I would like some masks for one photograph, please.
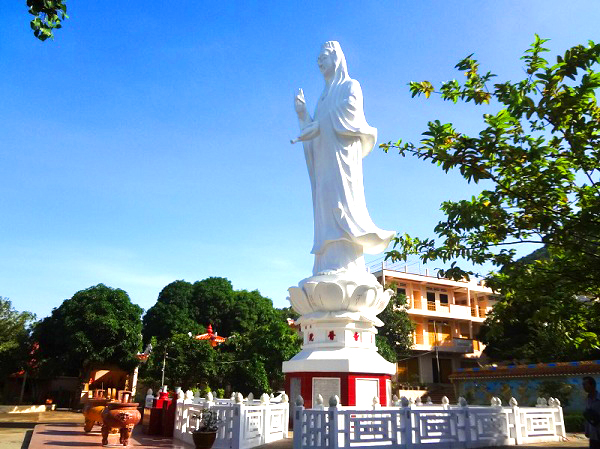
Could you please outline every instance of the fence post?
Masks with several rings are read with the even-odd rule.
[[[245,429],[243,427],[246,420],[243,415],[245,414],[245,410],[243,402],[239,400],[240,398],[236,396],[233,406],[232,433],[232,447],[237,449],[241,449],[244,438],[244,433]]]
[[[558,436],[562,437],[562,438],[566,437],[566,434],[564,422],[563,412],[559,398],[549,398],[548,405],[555,408],[554,414],[554,433]],[[560,428],[560,432],[557,432],[557,427],[561,427]],[[557,426],[557,422],[559,425]]]
[[[516,445],[520,445],[523,443],[522,426],[520,418],[520,414],[517,400],[512,396],[508,404],[512,407],[512,412],[513,416],[515,433],[515,441]]]
[[[460,397],[458,402],[463,412],[463,422],[464,442],[466,447],[470,447],[471,439],[472,435],[471,434],[471,428],[470,423],[471,421],[470,416],[470,412],[468,403],[464,397]]]
[[[443,396],[441,400],[441,402],[443,410],[448,410],[450,406],[449,405],[449,400],[447,396]]]
[[[408,449],[421,442],[415,439],[413,442],[413,418],[418,419],[413,417],[411,408],[406,405],[402,404],[402,409],[398,411],[401,415],[401,420],[404,419],[404,429],[402,438],[406,448]],[[418,413],[416,416],[418,417]]]
[[[328,433],[329,443],[329,449],[339,449],[339,399],[336,394],[330,398],[329,403],[329,426],[323,426]]]
[[[269,432],[270,428],[270,417],[271,411],[269,406],[270,398],[268,394],[264,393],[260,396],[260,403],[262,415],[262,427],[261,444],[270,443],[271,433]]]
[[[304,400],[299,394],[295,401],[295,404],[293,410],[293,449],[301,449],[304,429]]]
[[[284,407],[284,422],[283,420],[284,427],[284,431],[283,438],[287,440],[289,433],[289,421],[290,405],[289,400],[287,394],[284,393],[282,396],[281,403]]]
[[[373,399],[372,404],[372,409],[375,410],[381,409],[381,405],[380,402],[379,397],[375,396]]]

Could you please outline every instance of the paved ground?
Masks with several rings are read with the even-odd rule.
[[[39,424],[56,422],[69,423],[77,423],[83,426],[83,416],[80,412],[62,411],[50,411],[52,412],[32,413],[0,413],[0,449],[27,449],[32,436],[34,427]]]
[[[97,425],[90,434],[85,434],[82,429],[83,423],[83,416],[80,412],[60,411],[20,414],[0,414],[0,449],[49,449],[58,448],[101,449],[101,442],[100,429]],[[131,447],[154,449],[194,449],[192,446],[167,438],[148,436],[141,434],[141,426],[136,426],[129,445]],[[532,444],[525,446],[507,446],[506,449],[524,449],[541,447],[563,449],[588,447],[588,441],[582,434],[569,434],[567,440],[562,442]],[[292,449],[292,439],[290,438],[256,448],[257,449]],[[118,444],[118,436],[114,435],[109,440],[110,447],[123,447]],[[503,449],[497,447],[493,449]]]

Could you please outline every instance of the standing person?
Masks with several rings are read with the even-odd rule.
[[[585,435],[589,438],[590,444],[590,449],[600,449],[600,396],[596,388],[596,382],[594,378],[589,376],[583,378],[582,386],[587,395],[586,408],[583,413],[585,420]]]

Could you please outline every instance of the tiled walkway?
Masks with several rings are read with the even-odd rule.
[[[62,412],[48,412],[39,414],[0,415],[0,449],[49,449],[60,448],[85,449],[91,448],[102,449],[101,442],[100,427],[96,425],[90,434],[83,433],[83,417],[80,413]],[[168,438],[143,435],[139,424],[134,430],[129,446],[138,448],[187,449],[194,449],[193,446]],[[524,449],[541,447],[563,449],[588,447],[588,441],[580,434],[569,435],[568,440],[560,443],[543,443],[524,446],[511,446],[506,449]],[[292,439],[286,439],[256,448],[257,449],[292,449]],[[110,447],[124,447],[118,444],[118,435],[114,435],[109,438]],[[31,429],[35,426],[33,433]]]
[[[48,449],[61,447],[85,449],[92,448],[101,448],[101,439],[99,426],[94,427],[93,431],[88,434],[83,433],[81,424],[67,423],[50,423],[36,426],[28,449]],[[143,435],[140,426],[136,426],[129,444],[130,447],[144,448],[179,449],[194,449],[193,446],[168,438]],[[571,436],[568,441],[557,443],[542,443],[523,446],[509,446],[505,449],[523,449],[543,447],[550,448],[582,448],[588,446],[587,440],[578,436]],[[259,447],[255,449],[292,449],[292,439],[287,439]],[[109,447],[117,448],[122,446],[118,444],[118,433],[109,438]]]
[[[102,447],[101,440],[100,427],[96,425],[90,433],[83,432],[82,425],[71,423],[50,423],[36,426],[28,449],[45,449],[63,447],[78,448],[82,449]],[[192,449],[194,447],[170,438],[159,437],[143,435],[141,432],[141,426],[136,426],[129,442],[129,447],[157,448],[186,449]],[[109,445],[106,447],[124,447],[119,442],[119,434],[114,434],[109,436]]]

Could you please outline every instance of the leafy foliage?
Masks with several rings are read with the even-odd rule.
[[[90,370],[101,367],[113,366],[126,370],[132,370],[138,363],[135,355],[141,348],[142,309],[131,302],[129,297],[125,291],[108,287],[101,283],[85,290],[79,291],[70,299],[65,300],[58,308],[53,309],[52,314],[38,323],[34,331],[34,338],[39,344],[38,356],[40,363],[40,368],[48,374],[57,375],[78,375],[85,379]]]
[[[35,319],[35,315],[29,312],[20,312],[14,309],[8,299],[0,297],[0,375],[6,375],[14,373],[26,367],[31,349],[29,337],[31,325]]]
[[[485,352],[493,360],[501,360],[514,359],[523,361],[540,362],[595,359],[600,357],[600,303],[573,294],[572,283],[564,281],[566,270],[559,272],[544,269],[550,262],[548,252],[543,248],[502,269],[494,278],[494,282],[505,294],[487,317],[479,333],[479,338],[487,345]]]
[[[147,311],[143,318],[143,325],[144,343],[147,344],[152,336],[161,341],[166,339],[177,333],[198,332],[204,329],[190,312],[193,293],[193,284],[182,280],[178,280],[170,284],[163,288],[158,297],[156,304]]]
[[[185,390],[210,385],[216,386],[215,380],[223,376],[222,366],[214,363],[219,359],[219,353],[204,341],[200,341],[190,338],[188,334],[175,334],[169,340],[153,341],[153,352],[146,365],[141,366],[141,376],[144,384],[157,388],[162,375],[162,364],[164,355],[166,354],[165,377],[167,384],[181,387]]]
[[[466,258],[477,264],[489,262],[502,267],[513,262],[515,251],[512,245],[525,242],[546,244],[552,260],[557,254],[567,255],[588,273],[581,275],[592,282],[581,282],[581,276],[576,281],[582,293],[597,295],[600,276],[600,194],[599,190],[600,148],[600,110],[597,105],[595,92],[600,85],[600,75],[593,70],[600,60],[600,45],[589,42],[588,46],[578,45],[568,50],[552,65],[542,57],[546,40],[537,37],[523,58],[528,78],[514,83],[508,81],[489,86],[493,73],[480,74],[478,62],[469,56],[455,66],[466,75],[466,82],[462,85],[455,80],[444,82],[438,92],[444,100],[494,104],[500,107],[499,112],[483,114],[484,127],[478,136],[469,136],[456,130],[451,123],[430,122],[420,144],[391,142],[382,145],[383,150],[398,149],[401,155],[410,154],[440,166],[446,172],[456,167],[468,182],[489,181],[493,188],[485,189],[477,196],[467,200],[444,202],[441,207],[447,218],[433,229],[441,241],[401,236],[395,239],[395,249],[387,255],[393,259],[405,259],[408,254],[419,254],[424,262],[432,260],[452,261],[458,258]],[[429,84],[411,82],[410,87],[413,95],[430,94]],[[470,274],[454,264],[442,274],[458,279]]]
[[[410,319],[406,310],[407,306],[407,300],[405,295],[401,294],[395,294],[391,298],[386,308],[379,314],[379,318],[385,323],[379,330],[379,337],[375,340],[382,356],[387,360],[395,363],[397,359],[402,357],[408,354],[413,343],[412,338],[412,333],[414,326]],[[387,348],[391,349],[393,356],[388,352]],[[395,289],[393,284],[391,288]]]
[[[386,256],[394,260],[406,259],[409,254],[418,254],[423,262],[438,260],[453,263],[440,275],[455,279],[467,278],[474,273],[457,266],[457,259],[467,259],[476,265],[489,263],[502,268],[501,272],[488,274],[487,284],[505,297],[487,322],[482,338],[491,345],[486,352],[497,358],[509,356],[513,344],[513,356],[536,359],[549,357],[552,350],[552,335],[565,335],[555,347],[558,358],[589,357],[599,348],[598,329],[590,320],[598,317],[597,305],[578,301],[575,296],[582,295],[591,300],[600,298],[600,111],[596,99],[600,76],[595,70],[600,62],[600,45],[591,42],[570,48],[551,65],[544,57],[546,40],[536,35],[535,40],[522,58],[527,78],[517,82],[504,81],[491,85],[492,72],[480,73],[479,63],[470,55],[455,66],[467,76],[464,84],[454,80],[443,83],[437,92],[430,82],[410,82],[412,96],[439,94],[443,100],[455,102],[461,101],[498,108],[497,112],[483,114],[483,129],[474,137],[455,129],[451,123],[429,122],[420,144],[391,142],[382,145],[383,150],[397,149],[401,155],[412,155],[438,165],[446,172],[456,168],[468,182],[486,181],[480,194],[469,199],[445,202],[440,206],[446,217],[433,229],[438,239],[398,236],[393,250]],[[543,244],[546,255],[530,263],[515,260],[516,246],[525,243]]]
[[[192,415],[192,419],[199,419],[199,424],[197,428],[194,432],[216,432],[221,424],[223,423],[223,420],[218,417],[217,411],[205,408],[201,410],[200,414]]]
[[[257,291],[235,290],[226,278],[212,277],[193,283],[177,281],[165,287],[160,294],[156,304],[144,316],[144,340],[148,342],[155,338],[160,349],[156,350],[153,359],[142,371],[147,383],[158,382],[164,347],[172,347],[167,363],[166,376],[167,381],[179,386],[192,387],[207,384],[214,388],[232,389],[246,393],[274,390],[281,386],[283,381],[282,362],[292,357],[300,348],[300,337],[287,324],[288,313],[274,308],[270,299],[264,297]],[[227,342],[213,349],[205,342],[194,341],[187,336],[188,332],[204,332],[209,323],[221,335],[229,337]],[[186,357],[171,356],[172,352],[184,354],[188,351],[202,363],[213,366],[211,370],[203,368],[196,370],[186,368]],[[211,352],[197,355],[189,344],[202,345]],[[189,343],[183,344],[180,338],[187,339]],[[174,345],[182,348],[174,352]]]
[[[35,37],[42,41],[54,37],[53,30],[62,28],[62,20],[68,19],[67,8],[65,0],[27,0],[28,12],[34,16],[30,23],[32,29]]]

